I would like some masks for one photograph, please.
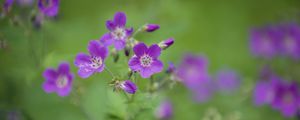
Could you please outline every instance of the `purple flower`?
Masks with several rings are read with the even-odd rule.
[[[214,89],[213,83],[211,80],[207,69],[208,63],[207,59],[203,56],[198,56],[190,54],[187,54],[183,59],[181,63],[180,63],[177,71],[177,75],[181,82],[182,82],[192,91],[194,95],[194,99],[199,102],[204,102],[208,100],[212,95],[213,91],[214,93],[213,87]]]
[[[83,78],[86,78],[93,74],[95,72],[101,72],[103,71],[105,66],[104,63],[105,58],[108,56],[108,48],[103,45],[98,41],[94,40],[93,40],[89,42],[88,49],[90,55],[87,55],[83,53],[79,53],[76,57],[75,61],[75,65],[79,68],[78,73],[79,76]]]
[[[137,88],[137,87],[133,82],[129,80],[124,80],[126,81],[121,82],[120,87],[122,89],[126,92],[130,94],[134,94],[136,92]]]
[[[259,106],[267,104],[271,104],[273,102],[275,94],[276,94],[274,90],[276,86],[278,81],[275,79],[270,79],[272,80],[265,81],[261,81],[257,83],[254,89],[254,101],[255,105]]]
[[[287,56],[295,59],[299,59],[300,57],[300,26],[295,23],[288,23],[290,24],[285,24],[281,26],[282,34],[281,44],[280,44],[281,49],[280,49],[282,54],[285,56]]]
[[[46,69],[43,74],[43,76],[45,79],[45,81],[42,86],[45,92],[49,93],[56,92],[60,96],[68,96],[71,91],[72,87],[73,75],[70,71],[70,67],[68,63],[61,63],[59,66],[57,71],[51,68]]]
[[[5,0],[4,4],[3,5],[3,10],[5,14],[9,12],[12,7],[12,6],[14,2],[14,0]]]
[[[250,37],[250,46],[252,53],[256,56],[257,56],[269,59],[273,57],[278,54],[280,33],[278,29],[276,27],[272,26],[267,26],[269,27],[261,28],[257,29],[257,28],[251,30]]]
[[[142,77],[144,78],[148,78],[153,74],[161,72],[163,69],[163,63],[157,58],[159,57],[161,52],[161,48],[156,44],[152,45],[148,48],[144,43],[140,43],[136,45],[135,45],[133,49],[133,50],[135,54],[129,61],[129,63],[128,63],[131,70],[139,72]]]
[[[165,101],[161,103],[156,110],[155,113],[156,118],[159,119],[164,120],[171,119],[171,118],[173,115],[173,109],[172,105],[170,101]]]
[[[225,92],[229,93],[234,91],[238,89],[240,85],[240,76],[233,70],[228,69],[224,69],[222,70],[221,70],[217,73],[216,78],[216,86],[219,91],[224,92]]]
[[[298,110],[299,110],[300,95],[298,85],[297,87],[297,83],[293,82],[292,83],[288,83],[282,82],[282,83],[277,85],[275,89],[276,94],[274,98],[273,104],[272,104],[274,108],[278,109],[284,116],[288,117],[292,117],[296,115]]]
[[[59,10],[59,0],[39,0],[38,3],[38,7],[40,11],[40,12],[49,17],[53,17],[57,15]]]
[[[166,71],[168,73],[174,73],[176,69],[176,68],[173,62],[169,62],[169,65]]]
[[[159,46],[163,49],[165,50],[166,49],[171,46],[174,42],[174,39],[173,38],[169,38],[169,39],[163,41],[159,43]]]
[[[148,32],[152,32],[155,31],[160,28],[160,26],[156,24],[148,24],[144,26],[144,30]]]
[[[112,45],[112,43],[117,50],[121,50],[125,48],[126,44],[126,40],[132,35],[133,29],[131,28],[127,29],[126,27],[125,29],[126,21],[126,17],[125,13],[121,12],[117,12],[115,15],[113,20],[109,20],[106,22],[106,26],[107,28],[110,32],[103,35],[100,41],[106,45]]]

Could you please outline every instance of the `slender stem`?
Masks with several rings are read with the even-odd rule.
[[[114,74],[106,67],[105,66],[105,70],[110,74],[112,78],[114,78]]]

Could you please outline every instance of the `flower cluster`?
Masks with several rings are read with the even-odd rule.
[[[290,117],[296,116],[299,110],[300,106],[299,107],[300,93],[298,84],[296,81],[297,77],[297,73],[293,74],[296,69],[291,69],[290,67],[295,65],[297,60],[299,60],[300,56],[300,26],[293,22],[289,23],[285,23],[277,25],[272,25],[265,27],[257,29],[253,29],[250,33],[250,47],[253,54],[260,57],[268,59],[268,61],[264,63],[263,68],[260,72],[259,82],[257,82],[253,92],[254,104],[258,106],[264,105],[266,104],[272,106],[272,108],[281,112],[283,116]],[[293,62],[284,60],[285,64],[286,64],[285,69],[288,73],[280,73],[274,69],[280,65],[273,61],[276,61],[275,57],[280,58],[287,58],[292,59]],[[281,76],[290,76],[288,77],[279,77]]]
[[[211,76],[208,71],[208,61],[206,57],[202,55],[198,56],[196,55],[188,54],[184,56],[184,57],[176,70],[174,66],[175,65],[171,64],[170,65],[168,71],[174,73],[176,77],[175,78],[182,82],[186,87],[192,91],[195,100],[199,102],[205,102],[209,100],[216,91],[224,92],[227,93],[231,93],[239,88],[240,82],[240,77],[234,70],[228,69],[222,69],[218,72],[216,76]]]
[[[40,28],[46,18],[52,18],[57,16],[59,11],[59,6],[60,0],[37,0],[37,7],[32,7],[35,2],[35,0],[5,0],[2,6],[2,13],[0,13],[0,14],[2,18],[7,17],[17,24],[25,24],[23,23],[18,23],[21,22],[27,22],[27,20],[31,20],[32,22],[32,26],[36,28]],[[19,14],[14,14],[13,11],[14,4],[15,4],[22,9],[25,8],[23,12]],[[28,16],[24,18],[18,16]],[[38,12],[36,12],[37,10],[35,10],[36,8],[38,9]],[[30,9],[28,11],[28,8],[32,8]]]
[[[290,58],[297,60],[300,58],[300,27],[298,24],[294,23],[284,23],[282,24],[265,26],[261,28],[254,28],[251,30],[250,37],[250,45],[252,53],[256,56],[257,56],[268,59],[274,58],[276,56],[282,56]]]
[[[280,111],[283,115],[287,117],[291,117],[296,115],[298,110],[299,110],[300,104],[299,105],[300,97],[300,93],[298,84],[294,81],[288,81],[274,74],[269,71],[270,73],[266,75],[261,76],[261,81],[257,82],[256,86],[254,90],[254,103],[258,106],[265,105],[263,104],[271,105],[273,109]],[[264,72],[260,73],[264,74]]]
[[[117,12],[112,20],[108,20],[106,23],[106,26],[109,32],[104,34],[99,40],[91,40],[87,47],[89,54],[82,53],[78,53],[75,58],[74,65],[78,68],[78,72],[79,77],[85,79],[97,73],[101,73],[106,69],[112,77],[112,81],[110,83],[111,86],[113,86],[113,90],[117,91],[122,90],[129,94],[135,94],[137,90],[137,86],[134,82],[136,78],[132,78],[133,74],[139,74],[143,78],[149,78],[157,73],[162,72],[163,68],[163,62],[158,59],[161,54],[161,52],[169,47],[174,43],[174,39],[170,38],[161,42],[158,44],[153,44],[149,47],[144,43],[139,41],[134,38],[136,34],[143,31],[148,32],[152,32],[158,29],[160,27],[155,24],[147,24],[143,26],[137,31],[133,34],[134,31],[133,28],[127,28],[126,23],[127,19],[125,13],[121,12]],[[57,91],[60,96],[66,96],[71,91],[72,77],[65,77],[66,75],[62,73],[58,69],[57,75],[52,75],[54,74],[53,70],[46,69],[44,77],[47,79],[43,88],[47,92]],[[111,54],[114,56],[116,54],[118,55],[121,50],[125,51],[125,57],[128,57],[128,66],[130,70],[130,76],[120,76],[115,75],[109,70],[107,65],[105,65],[106,58]],[[47,7],[44,6],[44,2],[42,2],[38,5],[43,8],[44,13],[52,17],[56,12],[57,8],[49,6]],[[53,0],[50,5],[58,4],[58,0]],[[65,73],[69,73],[69,69],[67,69]],[[134,54],[130,56],[131,50]],[[61,89],[65,89],[63,93]],[[111,45],[113,48],[109,49]]]

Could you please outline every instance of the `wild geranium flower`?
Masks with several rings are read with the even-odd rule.
[[[194,98],[197,102],[204,102],[208,100],[212,95],[214,91],[212,88],[214,88],[213,83],[211,80],[207,70],[208,62],[206,58],[207,57],[194,55],[190,54],[186,54],[188,55],[185,55],[179,66],[177,70],[177,75],[181,82],[182,82],[193,92]]]
[[[250,37],[250,46],[252,53],[256,56],[265,58],[269,59],[273,57],[278,54],[279,47],[280,33],[279,29],[273,26],[267,26],[269,27],[261,28],[255,28],[251,30]]]
[[[113,20],[109,20],[106,22],[106,26],[107,28],[110,32],[103,35],[101,39],[99,40],[102,42],[106,45],[115,45],[113,46],[117,49],[115,50],[121,50],[125,48],[127,39],[132,35],[133,29],[131,28],[125,28],[126,22],[126,17],[125,13],[121,12],[117,12],[115,15]]]
[[[155,112],[155,115],[157,119],[164,120],[171,119],[173,115],[173,109],[172,105],[170,101],[166,100],[167,101],[163,101],[157,108]]]
[[[216,86],[218,90],[218,91],[223,92],[229,93],[234,91],[238,89],[240,85],[240,77],[234,70],[228,69],[222,69],[217,73],[216,78]]]
[[[70,67],[68,63],[61,63],[58,68],[58,70],[52,69],[54,68],[49,68],[44,71],[43,76],[45,79],[45,81],[42,86],[45,92],[49,93],[54,92],[55,92],[60,96],[66,96],[70,93],[72,88],[73,76],[74,76],[70,71]]]
[[[148,24],[143,27],[145,31],[149,32],[153,32],[160,28],[160,26],[156,24]]]
[[[59,9],[59,0],[39,0],[38,3],[38,7],[40,12],[45,15],[49,17],[52,17],[57,16]]]
[[[126,81],[122,81],[120,85],[120,88],[124,90],[126,92],[130,94],[134,94],[136,92],[137,88],[138,87],[134,84],[136,83],[133,83],[133,82],[129,80],[124,80]]]
[[[274,108],[279,110],[285,117],[292,117],[296,115],[297,115],[297,111],[298,111],[300,106],[299,102],[300,98],[299,87],[296,82],[287,83],[283,82],[281,83],[283,84],[278,84],[275,89],[276,94],[273,101],[273,104],[272,104]]]
[[[172,44],[173,46],[174,40],[173,38],[169,38],[169,39],[163,41],[159,43],[159,46],[164,50],[171,46]]]
[[[153,74],[161,72],[163,69],[163,63],[157,58],[160,56],[161,52],[161,48],[156,44],[152,45],[148,48],[144,43],[140,43],[136,45],[135,45],[133,49],[133,50],[135,54],[129,61],[129,63],[128,63],[131,70],[139,72],[142,77],[144,78],[148,78]]]
[[[78,73],[79,76],[83,78],[86,78],[96,72],[101,72],[104,70],[105,64],[104,66],[104,61],[108,55],[108,48],[103,45],[98,41],[97,40],[93,40],[89,42],[88,49],[90,55],[85,54],[83,53],[79,53],[76,57],[75,61],[75,65],[79,68]]]
[[[296,59],[300,59],[300,26],[295,23],[288,23],[290,24],[285,24],[281,25],[282,34],[281,45],[280,43],[281,49],[280,48],[282,55]]]

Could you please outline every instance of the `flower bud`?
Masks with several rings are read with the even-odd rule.
[[[160,26],[156,24],[148,24],[144,26],[144,30],[148,32],[153,32],[158,29],[160,28]]]
[[[169,38],[169,39],[163,41],[159,43],[159,47],[160,47],[164,50],[171,46],[174,42],[174,39],[173,38]]]
[[[134,94],[136,92],[137,88],[137,87],[133,82],[129,80],[124,80],[126,81],[121,82],[120,87],[122,89],[126,92],[130,94]]]

